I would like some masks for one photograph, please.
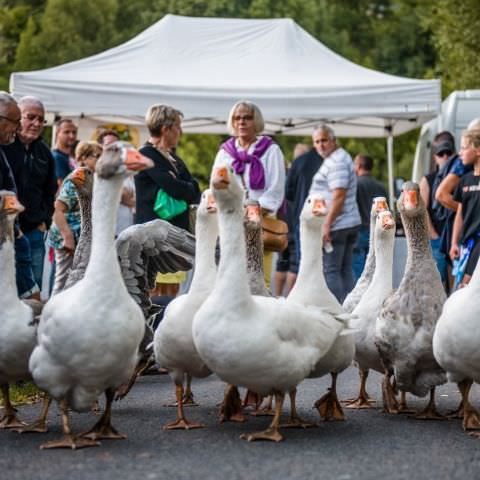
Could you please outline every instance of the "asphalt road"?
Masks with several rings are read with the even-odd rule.
[[[382,413],[380,408],[358,411],[346,410],[346,422],[320,422],[318,428],[284,431],[286,439],[282,443],[258,442],[250,443],[239,439],[239,434],[264,429],[270,420],[266,417],[251,417],[244,424],[218,423],[216,403],[222,398],[223,384],[215,377],[197,381],[192,385],[199,406],[187,409],[187,415],[193,420],[205,423],[205,429],[185,431],[165,431],[161,426],[175,418],[175,409],[162,406],[173,400],[174,392],[168,376],[143,376],[125,400],[114,404],[113,425],[128,436],[127,440],[104,441],[100,447],[78,450],[39,450],[39,444],[61,436],[61,419],[55,407],[50,414],[49,434],[20,434],[0,430],[0,480],[45,479],[51,480],[158,479],[297,479],[348,480],[385,478],[389,480],[412,479],[476,479],[480,477],[480,440],[473,439],[463,432],[460,420],[420,421],[401,415],[390,416]],[[303,381],[297,399],[300,416],[309,421],[319,421],[318,413],[312,407],[315,400],[325,392],[329,378]],[[441,412],[458,406],[460,397],[455,384],[448,384],[439,389],[438,402]],[[341,398],[353,396],[357,389],[357,374],[353,367],[339,377],[338,391]],[[75,431],[84,431],[96,421],[94,413],[72,414],[72,426]],[[20,407],[21,419],[32,421],[38,413],[39,405]],[[368,391],[379,400],[379,376],[371,373],[368,383]],[[420,408],[426,404],[426,399],[409,398],[411,406]],[[472,398],[479,407],[480,391],[476,386]]]

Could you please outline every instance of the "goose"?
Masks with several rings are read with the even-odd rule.
[[[145,335],[140,346],[141,358],[132,377],[116,391],[116,400],[124,398],[129,392],[138,376],[152,364],[152,353],[149,347],[153,339],[154,327],[158,316],[163,314],[163,307],[152,303],[148,292],[154,287],[154,281],[157,271],[164,273],[190,269],[193,263],[194,247],[194,237],[189,233],[163,220],[156,220],[143,224],[130,226],[120,234],[115,243],[123,279],[131,296],[142,309],[146,324]],[[71,269],[64,287],[69,288],[83,278],[90,258],[92,235],[92,197],[94,176],[92,171],[86,167],[79,167],[69,175],[77,190],[81,215],[81,232]]]
[[[367,371],[371,369],[383,373],[384,369],[375,344],[375,337],[377,317],[385,300],[392,290],[393,253],[395,229],[395,222],[390,211],[382,211],[378,213],[374,233],[374,246],[376,261],[375,271],[371,283],[352,313],[351,327],[358,329],[355,338],[355,360],[358,364],[360,370]],[[388,383],[384,385],[384,389],[388,391],[389,397],[394,397],[392,386]],[[389,405],[385,403],[386,410]]]
[[[193,317],[213,289],[216,276],[215,249],[218,233],[216,208],[213,196],[210,190],[206,190],[202,195],[200,204],[197,211],[196,228],[196,252],[194,274],[190,288],[187,293],[176,298],[168,305],[161,323],[155,332],[154,339],[154,350],[157,363],[168,369],[170,375],[175,384],[177,403],[177,418],[175,422],[167,424],[164,428],[169,429],[181,429],[202,428],[202,424],[188,421],[185,416],[183,407],[184,399],[183,381],[186,374],[199,378],[204,378],[212,373],[199,356],[193,342],[192,333]]]
[[[99,445],[98,438],[126,438],[111,427],[111,406],[115,389],[130,377],[137,362],[139,344],[144,334],[145,323],[141,309],[129,295],[122,278],[114,244],[116,211],[124,178],[132,173],[154,166],[152,161],[142,156],[136,151],[117,142],[106,147],[97,163],[94,185],[92,212],[92,246],[90,260],[83,279],[50,299],[43,310],[38,329],[38,344],[30,357],[29,368],[36,384],[59,402],[62,413],[64,438],[45,443],[40,448],[79,448]],[[71,430],[67,409],[82,411],[89,410],[101,392],[105,392],[107,400],[104,413],[93,429],[82,436],[74,435]]]
[[[447,373],[448,380],[457,383],[462,396],[463,422],[463,428],[467,431],[480,429],[480,414],[472,406],[469,400],[469,394],[473,381],[480,382],[480,358],[478,346],[480,341],[477,324],[480,312],[478,300],[480,292],[480,262],[475,269],[470,282],[464,287],[455,291],[445,302],[441,315],[437,323],[433,337],[433,351],[435,358],[439,364]],[[478,432],[470,432],[471,435],[478,437]]]
[[[300,216],[300,238],[302,254],[297,279],[293,288],[287,298],[287,302],[299,303],[304,306],[312,305],[322,308],[339,319],[345,312],[336,298],[327,287],[323,271],[322,249],[322,226],[327,210],[324,198],[317,194],[312,194],[307,197]],[[316,378],[331,373],[332,377],[332,384],[329,392],[318,400],[315,405],[324,420],[344,420],[344,415],[336,393],[336,379],[338,374],[347,368],[353,360],[355,349],[355,342],[353,332],[349,335],[342,335],[337,338],[328,352],[316,365],[309,378]]]
[[[405,230],[407,241],[407,258],[405,272],[398,289],[386,299],[377,321],[376,328],[375,341],[386,372],[384,386],[388,376],[394,373],[396,384],[401,391],[410,392],[421,398],[430,392],[430,400],[426,409],[415,417],[421,419],[443,418],[436,412],[434,396],[435,387],[446,382],[446,374],[434,358],[432,343],[434,330],[446,297],[438,270],[432,255],[429,238],[426,207],[419,193],[419,185],[413,182],[406,182],[397,204]],[[383,392],[388,406],[390,402],[395,410],[395,400]]]
[[[374,236],[377,214],[381,211],[388,210],[388,205],[385,197],[375,197],[372,201],[372,206],[370,216],[370,226],[369,249],[364,268],[361,275],[352,291],[347,296],[342,305],[342,306],[347,313],[351,313],[359,303],[370,284],[375,271],[375,259]],[[345,401],[347,408],[360,409],[371,408],[376,401],[370,398],[366,390],[366,383],[369,371],[359,368],[360,383],[359,390],[357,397]]]
[[[0,428],[21,428],[25,424],[16,418],[15,410],[11,405],[9,393],[9,384],[21,380],[27,380],[31,378],[28,368],[28,360],[32,351],[36,344],[37,330],[34,320],[33,310],[25,303],[18,298],[15,277],[14,230],[15,217],[24,209],[13,192],[2,190],[0,196],[0,287],[2,294],[0,312],[0,388],[3,396],[4,414],[0,421]]]
[[[250,295],[246,269],[246,248],[243,241],[244,191],[228,167],[218,166],[212,172],[211,185],[219,212],[219,224],[221,256],[214,289],[195,315],[193,323],[193,337],[198,353],[212,371],[229,384],[243,386],[262,395],[274,394],[276,402],[274,419],[265,431],[253,433],[240,437],[249,441],[260,440],[281,441],[283,437],[279,430],[279,425],[285,393],[293,390],[312,370],[317,362],[329,349],[343,329],[343,323],[321,310],[313,307],[308,308],[287,303],[278,299]]]

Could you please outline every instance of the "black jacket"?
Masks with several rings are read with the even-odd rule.
[[[173,155],[176,161],[175,166],[166,158],[151,144],[147,142],[145,146],[140,149],[140,152],[148,158],[152,159],[155,165],[153,168],[142,171],[135,176],[136,198],[136,223],[144,223],[158,218],[153,209],[156,196],[159,189],[163,189],[167,194],[176,199],[186,200],[188,205],[198,203],[200,198],[200,191],[197,181],[192,177],[185,164],[178,156]],[[181,228],[188,229],[189,223],[189,215],[188,210],[168,221],[172,224]],[[170,172],[174,174],[176,178],[174,178]]]
[[[11,191],[16,193],[16,188],[12,173],[4,152],[0,150],[0,190],[4,190]]]
[[[0,147],[3,151],[11,168],[17,189],[18,198],[26,210],[19,215],[20,227],[25,233],[33,230],[44,222],[49,228],[54,210],[54,203],[57,186],[54,160],[48,147],[41,138],[32,142],[27,150],[18,137],[13,144]]]

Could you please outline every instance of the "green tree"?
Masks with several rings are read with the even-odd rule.
[[[29,19],[27,26],[21,37],[15,62],[15,70],[28,70],[44,68],[57,65],[93,54],[113,46],[116,40],[115,21],[118,7],[117,0],[104,0],[100,2],[93,0],[47,0],[45,11],[38,23],[33,17]]]
[[[480,64],[478,60],[478,52],[480,44],[480,4],[478,0],[467,0],[460,2],[455,2],[451,0],[427,0],[419,12],[424,29],[430,34],[437,53],[436,68],[435,72],[442,77],[443,90],[446,95],[454,90],[463,89],[480,88]]]

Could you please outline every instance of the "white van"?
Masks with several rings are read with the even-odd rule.
[[[430,149],[433,139],[438,132],[446,130],[451,132],[455,137],[456,147],[458,151],[460,143],[461,132],[466,129],[469,123],[475,118],[480,118],[480,90],[468,90],[464,91],[456,91],[450,94],[442,103],[441,113],[437,117],[426,123],[422,126],[418,142],[416,148],[412,176],[413,181],[418,182],[424,174],[430,172],[433,168],[433,163]]]

